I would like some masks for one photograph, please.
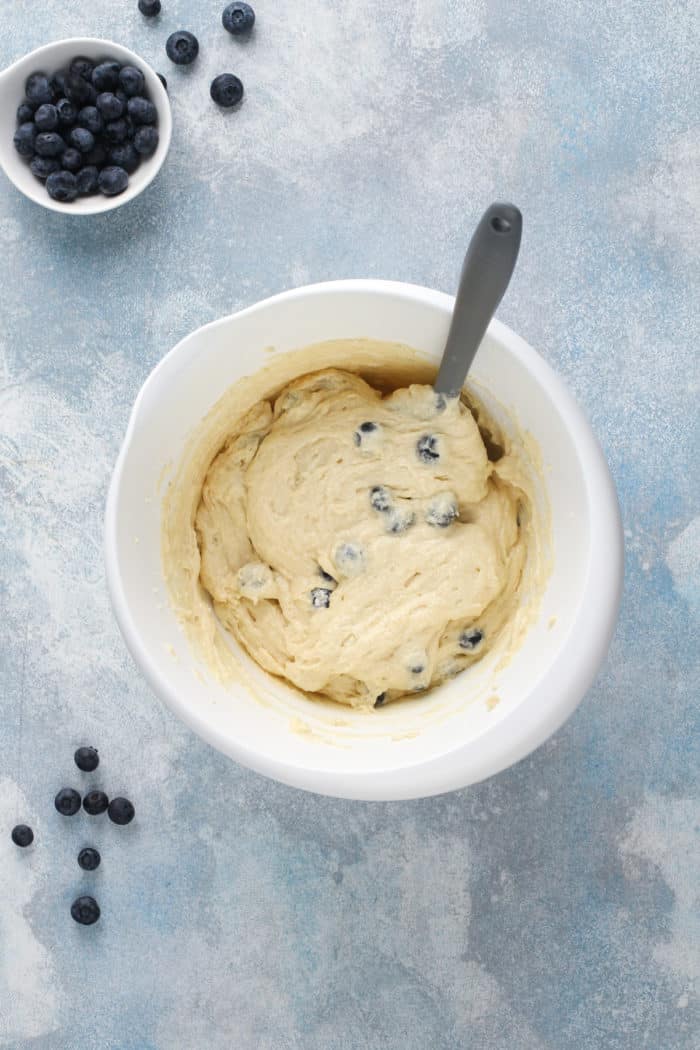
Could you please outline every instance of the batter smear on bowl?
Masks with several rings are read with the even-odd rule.
[[[259,401],[240,418],[207,467],[194,516],[201,585],[210,597],[218,619],[259,665],[302,690],[357,707],[373,708],[423,692],[481,659],[496,644],[521,601],[520,591],[532,532],[528,476],[521,455],[512,454],[507,440],[479,413],[479,422],[466,401],[437,395],[429,385],[412,385],[386,393],[351,372],[330,368],[292,380],[280,392]]]

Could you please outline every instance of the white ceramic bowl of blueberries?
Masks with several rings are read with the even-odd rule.
[[[71,38],[37,48],[0,73],[0,164],[9,178],[24,195],[44,207],[67,214],[90,215],[115,209],[140,194],[156,176],[168,151],[173,126],[167,91],[155,71],[139,55],[112,41],[94,38]]]

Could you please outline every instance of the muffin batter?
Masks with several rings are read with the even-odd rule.
[[[529,541],[530,500],[520,458],[511,454],[491,424],[482,434],[470,408],[462,401],[436,395],[430,386],[413,385],[385,395],[356,374],[329,368],[291,381],[277,394],[258,401],[238,418],[206,463],[192,507],[199,564],[193,565],[220,621],[262,667],[303,690],[366,709],[426,690],[484,656],[504,631],[521,601],[520,589]]]

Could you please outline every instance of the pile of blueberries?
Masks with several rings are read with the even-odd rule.
[[[56,795],[54,801],[55,808],[62,816],[71,817],[77,814],[82,807],[89,816],[96,816],[106,812],[113,823],[123,826],[129,824],[135,816],[135,809],[130,800],[119,796],[111,799],[101,790],[89,790],[82,799],[79,792],[72,788],[62,788]],[[98,903],[91,895],[77,897],[71,907],[71,914],[74,920],[82,925],[93,925],[101,915]],[[93,773],[99,765],[99,753],[94,747],[82,746],[75,751],[74,758],[77,768],[84,772]],[[88,846],[81,849],[77,858],[79,866],[86,871],[95,871],[101,863],[101,856],[96,848]],[[34,833],[31,827],[25,824],[18,824],[12,829],[11,838],[17,847],[26,848],[34,842]]]
[[[14,144],[18,153],[27,159],[32,173],[45,183],[49,197],[68,204],[78,197],[100,193],[113,197],[124,191],[143,158],[151,157],[158,145],[157,109],[147,95],[143,73],[135,67],[107,59],[97,63],[77,55],[66,68],[49,76],[42,72],[31,73],[25,84],[25,97],[18,109]]]

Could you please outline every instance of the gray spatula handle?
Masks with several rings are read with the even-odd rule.
[[[434,385],[435,391],[455,397],[460,391],[489,323],[509,284],[517,259],[522,234],[522,215],[516,206],[506,203],[494,203],[486,210],[472,237],[464,261],[451,324],[439,372]]]

